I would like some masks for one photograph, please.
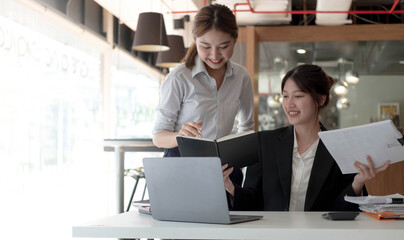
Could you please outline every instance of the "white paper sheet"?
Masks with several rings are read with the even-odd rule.
[[[345,201],[358,204],[383,204],[387,203],[387,200],[393,198],[404,198],[404,196],[398,193],[389,195],[381,196],[375,196],[371,195],[367,196],[345,196],[344,199]]]
[[[396,140],[403,137],[401,133],[395,127],[391,120],[386,120],[378,122],[352,127],[342,129],[319,132],[319,136],[322,141],[339,166],[343,174],[345,174],[358,172],[354,166],[354,162],[358,161],[368,166],[366,155],[370,155],[374,163],[375,167],[381,167],[388,159],[393,163],[404,160],[404,147]]]

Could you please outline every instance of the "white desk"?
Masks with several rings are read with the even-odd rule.
[[[153,143],[151,139],[104,139],[104,151],[115,151],[116,178],[117,190],[116,194],[117,198],[117,206],[116,213],[122,213],[124,210],[124,156],[125,152],[161,152],[165,150],[163,149],[157,148]]]
[[[263,219],[255,221],[231,225],[188,223],[161,221],[155,220],[149,215],[140,214],[136,210],[99,220],[73,227],[73,237],[100,238],[151,238],[174,239],[257,239],[292,240],[296,239],[325,240],[381,240],[385,239],[392,240],[404,240],[404,221],[379,221],[361,213],[355,221],[332,221],[323,219],[320,212],[232,212],[238,214],[253,214],[264,215]]]

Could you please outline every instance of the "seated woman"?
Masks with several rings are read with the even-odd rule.
[[[354,196],[361,194],[366,181],[374,177],[377,173],[386,169],[391,162],[387,161],[382,167],[374,168],[371,157],[367,156],[369,167],[355,161],[355,166],[358,170],[359,174],[342,174],[338,166],[318,136],[318,132],[326,130],[319,120],[319,111],[327,106],[329,100],[330,90],[334,81],[319,66],[306,64],[298,66],[287,73],[282,82],[283,108],[291,126],[269,131],[259,132],[259,162],[247,168],[246,179],[243,187],[232,183],[228,176],[234,170],[226,165],[222,166],[226,190],[233,196],[233,210],[295,211],[322,211],[357,210],[357,206],[344,201],[344,195]]]

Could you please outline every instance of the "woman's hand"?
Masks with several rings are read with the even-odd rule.
[[[197,122],[195,122],[189,121],[183,125],[179,132],[179,135],[186,136],[198,137],[202,137],[202,133],[201,135],[203,121],[201,120]]]
[[[355,168],[360,172],[355,176],[353,183],[352,184],[353,189],[357,195],[359,195],[366,181],[370,180],[375,177],[377,173],[381,172],[387,169],[387,168],[390,164],[390,160],[386,161],[386,162],[383,166],[376,168],[374,166],[373,161],[369,155],[368,154],[366,158],[369,165],[369,167],[357,161],[354,164]]]
[[[203,122],[201,120],[197,122],[198,123],[190,121],[183,125],[179,132],[172,132],[164,130],[161,131],[153,135],[153,142],[157,147],[162,148],[173,148],[178,146],[177,139],[176,141],[176,136],[180,135],[184,136],[201,137],[202,126]]]
[[[234,186],[229,176],[233,171],[233,167],[228,168],[228,164],[224,164],[222,167],[222,169],[224,181],[225,188],[227,192],[233,196],[234,196],[235,187]]]

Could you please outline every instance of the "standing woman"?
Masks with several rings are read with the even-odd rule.
[[[354,196],[360,195],[366,181],[374,177],[377,173],[386,169],[389,164],[388,160],[382,167],[374,168],[371,158],[367,157],[369,168],[359,162],[355,162],[355,167],[359,170],[358,174],[342,174],[338,166],[318,136],[318,132],[326,130],[319,121],[319,111],[327,106],[329,99],[330,90],[333,84],[333,79],[326,74],[319,66],[306,64],[297,67],[289,71],[283,79],[281,86],[283,98],[283,109],[291,126],[277,129],[272,131],[264,131],[259,133],[259,140],[260,158],[258,163],[247,168],[246,179],[243,188],[231,181],[228,176],[232,169],[224,165],[223,170],[226,190],[234,197],[233,210],[242,210],[287,211],[324,211],[357,210],[357,205],[351,204],[344,201],[344,195]]]
[[[253,110],[253,96],[251,80],[246,70],[241,66],[230,61],[238,35],[238,28],[234,14],[229,8],[223,5],[215,4],[202,7],[195,17],[192,32],[194,40],[185,57],[184,62],[169,73],[161,86],[160,103],[157,109],[155,125],[153,131],[153,143],[160,148],[165,148],[164,156],[179,156],[176,138],[177,135],[202,137],[216,139],[230,134],[236,117],[238,124],[238,132],[254,129]]]

